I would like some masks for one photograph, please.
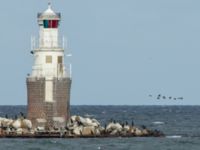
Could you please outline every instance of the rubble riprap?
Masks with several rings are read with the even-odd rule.
[[[150,137],[148,136],[159,137],[163,136],[165,135],[161,132],[157,130],[150,130],[143,126],[141,127],[137,127],[134,125],[129,125],[128,123],[124,124],[120,124],[119,122],[112,121],[108,123],[105,127],[101,126],[101,125],[96,119],[86,118],[79,116],[71,116],[71,117],[67,124],[65,128],[64,127],[59,129],[51,128],[46,129],[46,127],[41,126],[35,127],[37,128],[32,128],[32,124],[30,120],[22,118],[16,119],[16,120],[4,118],[0,118],[1,131],[0,134],[1,137]]]

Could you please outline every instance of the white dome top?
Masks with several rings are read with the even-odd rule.
[[[56,13],[52,10],[51,5],[51,3],[48,4],[48,9],[46,10],[42,13],[38,13],[38,19],[39,21],[46,20],[60,20],[61,16],[60,13]]]
[[[48,4],[48,9],[41,14],[44,15],[56,15],[56,13],[52,10],[51,5],[51,3]]]

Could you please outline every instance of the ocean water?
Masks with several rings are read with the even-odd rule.
[[[200,106],[71,106],[71,114],[94,117],[100,121],[103,125],[111,119],[123,122],[127,121],[130,123],[134,121],[135,125],[144,125],[152,129],[159,129],[165,133],[166,137],[150,138],[152,137],[132,138],[106,138],[68,139],[0,139],[0,150],[67,150],[148,150],[192,150],[200,150]],[[21,112],[26,113],[26,106],[0,106],[0,116],[4,117],[6,114],[10,117],[13,117]]]

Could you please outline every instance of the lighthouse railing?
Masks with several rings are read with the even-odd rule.
[[[43,41],[43,39],[39,39],[39,37],[31,36],[31,50],[33,50],[41,48],[51,48],[51,49],[53,48],[58,49],[56,48],[66,49],[64,48],[68,45],[65,43],[67,43],[64,37],[58,37],[58,40],[56,41],[58,42],[52,41],[47,42],[49,41]],[[57,37],[51,37],[53,38],[57,38]]]

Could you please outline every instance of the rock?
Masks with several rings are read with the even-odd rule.
[[[105,134],[105,128],[101,126],[100,125],[97,129],[99,130],[100,134]]]
[[[32,124],[30,120],[26,119],[18,119],[14,121],[13,122],[11,126],[15,129],[21,128],[26,129],[31,129],[32,128]]]
[[[118,134],[119,131],[116,129],[115,130],[111,130],[113,131],[109,134],[113,136],[114,136]]]
[[[101,134],[101,132],[99,128],[97,128],[96,127],[95,132],[94,134],[97,136],[100,136]]]
[[[109,123],[106,128],[106,132],[112,132],[114,130],[121,131],[122,130],[122,126],[118,123]]]
[[[75,119],[75,121],[80,122],[81,122],[82,117],[80,116],[76,116]],[[72,118],[73,118],[73,117],[72,116]]]
[[[96,119],[92,119],[86,118],[87,127],[88,126],[99,127],[100,125],[100,124]]]
[[[71,116],[70,121],[71,119],[72,124],[73,123],[76,121],[76,117],[78,116]]]
[[[28,135],[26,134],[31,134],[31,131],[28,129],[26,129],[22,128],[22,134]]]
[[[93,123],[91,119],[89,118],[81,118],[84,119],[86,123],[91,124]]]
[[[80,116],[77,116],[75,120],[81,124],[82,125],[86,127],[87,126],[91,126],[98,127],[99,125],[98,126],[99,123],[94,122],[89,118],[84,118]]]
[[[123,130],[119,133],[121,136],[125,136],[130,135],[128,131]]]
[[[34,135],[35,133],[35,132],[32,128],[29,132],[29,134],[30,134]]]
[[[4,127],[10,127],[12,125],[13,121],[12,119],[1,118],[1,126]]]
[[[8,134],[12,131],[10,130],[12,129],[8,128],[5,130],[7,135]]]
[[[22,128],[18,128],[16,131],[17,136],[18,135],[22,135],[23,131],[23,129]]]
[[[40,127],[39,125],[36,129],[36,130],[42,132],[40,131],[45,131],[45,127]]]
[[[96,119],[92,119],[92,122],[97,124],[97,126],[100,126],[100,124]]]
[[[82,135],[85,136],[90,136],[95,134],[95,128],[91,126],[92,127],[83,127],[82,131]]]
[[[22,124],[21,125],[21,121],[22,120],[18,119],[16,120],[12,123],[12,127],[15,129],[17,129],[21,128]]]
[[[100,126],[96,123],[90,123],[92,124],[87,124],[87,126],[90,126],[96,127]]]
[[[130,132],[130,126],[129,125],[125,125],[123,129],[123,130],[128,132],[129,130]]]
[[[32,127],[32,122],[31,121],[27,119],[23,119],[22,122],[22,128],[29,129],[33,128]]]
[[[80,136],[82,132],[83,128],[84,127],[81,126],[74,128],[73,133],[75,135]]]
[[[108,124],[105,128],[101,126],[99,122],[96,119],[84,118],[80,116],[71,116],[70,120],[67,124],[65,130],[64,128],[56,131],[56,129],[54,128],[48,128],[48,130],[45,130],[45,126],[40,124],[37,128],[33,130],[32,128],[32,124],[30,120],[21,118],[16,120],[9,119],[5,118],[0,118],[0,125],[2,130],[0,134],[7,134],[13,133],[13,128],[14,130],[17,135],[29,134],[33,134],[33,135],[38,132],[42,132],[40,133],[47,132],[58,133],[59,130],[61,134],[62,135],[75,136],[79,137],[84,136],[99,136],[101,137],[106,136],[104,137],[111,136],[120,136],[125,137],[136,136],[140,137],[141,136],[151,136],[158,137],[163,136],[165,135],[161,132],[157,130],[150,130],[145,127],[141,127],[141,129],[134,126],[129,126],[127,122],[125,126],[123,123],[123,126],[119,123],[112,122]],[[41,122],[44,123],[47,121],[43,122],[45,121]]]
[[[135,134],[136,129],[137,128],[133,126],[133,127],[130,128],[130,132],[131,134]]]
[[[78,124],[76,123],[74,124],[70,124],[68,127],[67,125],[67,129],[71,131],[78,127]]]
[[[142,130],[143,137],[144,136],[146,136],[150,135],[149,131],[146,129]]]
[[[142,136],[143,134],[141,130],[137,128],[135,130],[135,135],[138,136]]]

